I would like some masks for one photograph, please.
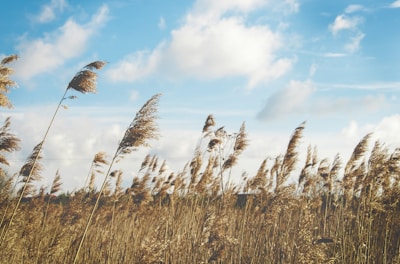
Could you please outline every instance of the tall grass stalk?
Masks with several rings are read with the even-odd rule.
[[[105,187],[113,165],[115,161],[132,152],[137,151],[140,146],[149,146],[148,140],[157,139],[159,135],[158,132],[158,127],[155,121],[157,117],[158,104],[161,94],[156,94],[146,102],[138,112],[126,131],[111,161],[107,172],[100,189],[96,200],[88,219],[73,262],[76,263],[81,249],[86,236],[94,214],[97,208]]]

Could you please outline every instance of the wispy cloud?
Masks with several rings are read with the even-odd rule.
[[[344,12],[349,14],[360,11],[364,11],[367,9],[364,6],[356,4],[352,4],[352,5],[347,6]]]
[[[285,74],[292,66],[294,59],[277,56],[278,51],[285,46],[281,35],[278,31],[274,31],[267,25],[248,25],[245,14],[267,5],[268,1],[259,0],[243,1],[238,0],[232,1],[219,1],[201,0],[196,2],[192,10],[186,14],[184,22],[182,26],[171,31],[171,41],[162,43],[152,51],[148,52],[139,51],[127,56],[113,68],[108,71],[109,78],[113,80],[126,81],[134,81],[157,72],[172,78],[217,79],[232,76],[239,76],[247,78],[247,87],[252,88],[262,83],[268,82]],[[289,5],[296,6],[297,1],[287,1]]]
[[[107,20],[109,11],[107,6],[103,5],[92,17],[88,23],[82,25],[70,19],[62,26],[55,31],[46,33],[43,37],[35,39],[28,39],[24,36],[20,38],[19,43],[16,49],[21,59],[15,63],[16,75],[24,81],[26,81],[35,76],[42,73],[51,71],[64,64],[65,60],[73,58],[80,55],[85,50],[89,40],[96,32]]]
[[[63,12],[64,8],[69,5],[68,4],[66,0],[51,0],[51,2],[42,6],[41,11],[38,15],[34,16],[33,19],[35,22],[44,23],[50,22],[52,21],[56,18],[57,14]]]
[[[346,35],[346,43],[343,48],[349,53],[354,53],[358,51],[361,46],[361,42],[365,35],[360,29],[360,25],[364,22],[364,18],[360,16],[351,15],[354,13],[361,10],[364,10],[364,7],[360,5],[350,5],[345,9],[344,13],[337,16],[336,17],[333,23],[329,25],[329,29],[334,37],[338,36],[341,32],[346,31],[350,31],[350,37],[348,37],[349,34]]]
[[[353,30],[357,29],[357,27],[362,21],[363,20],[359,17],[350,17],[343,14],[341,14],[335,18],[335,20],[329,27],[332,33],[332,34],[337,35],[340,31],[347,30]]]
[[[383,95],[368,95],[360,97],[346,97],[324,98],[316,98],[313,102],[306,106],[304,112],[310,113],[316,116],[320,116],[336,114],[341,113],[370,112],[374,112],[379,110],[387,105],[387,98]]]
[[[351,37],[350,42],[345,45],[345,50],[349,52],[349,53],[353,53],[359,50],[360,48],[360,44],[363,39],[365,36],[365,34],[360,32],[358,32],[355,36]]]
[[[332,58],[336,58],[348,56],[347,55],[346,53],[338,53],[328,52],[330,53],[326,53],[322,54],[323,57]]]
[[[164,30],[166,27],[166,22],[164,18],[165,17],[160,17],[159,21],[158,26],[159,29]]]
[[[320,97],[317,90],[324,87],[323,85],[314,83],[310,80],[304,81],[291,81],[287,86],[270,96],[265,104],[264,108],[258,113],[258,118],[263,121],[271,121],[298,115],[317,116],[323,116],[341,113],[358,112],[375,112],[385,107],[388,103],[387,99],[383,94],[373,95],[368,95],[357,97],[352,97],[346,96],[342,97],[338,96],[332,97]]]
[[[336,83],[332,84],[324,83],[317,83],[318,87],[325,89],[338,89],[336,88],[344,89],[348,89],[369,90],[400,90],[400,82],[378,82],[374,83],[360,83],[356,84]]]

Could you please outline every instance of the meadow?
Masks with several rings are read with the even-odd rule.
[[[216,125],[213,115],[206,117],[199,141],[193,155],[181,171],[171,172],[166,170],[166,161],[161,162],[156,154],[138,158],[142,160],[141,167],[131,169],[137,172],[130,187],[121,187],[122,171],[112,169],[113,164],[158,139],[157,113],[160,94],[152,96],[136,114],[112,156],[102,152],[95,153],[85,185],[76,192],[62,192],[62,177],[57,173],[50,188],[39,188],[42,168],[41,152],[58,110],[70,90],[86,93],[95,91],[97,71],[106,63],[98,61],[87,65],[73,77],[61,99],[42,141],[37,144],[19,172],[9,176],[4,169],[0,169],[0,263],[400,263],[400,148],[387,148],[381,141],[371,142],[371,134],[365,135],[355,147],[350,159],[344,162],[339,154],[331,161],[319,156],[315,147],[309,147],[304,155],[298,152],[306,123],[297,126],[288,141],[286,152],[273,158],[264,158],[254,176],[243,173],[239,183],[232,181],[236,164],[249,143],[245,122],[237,132],[231,133]],[[20,140],[10,130],[11,119],[7,118],[0,130],[0,164],[7,168],[7,154],[19,150]],[[17,56],[9,56],[2,60],[0,67],[0,101],[2,108],[11,106],[6,94],[15,83],[9,78],[13,70],[8,66]],[[96,176],[104,179],[101,187],[94,184]]]

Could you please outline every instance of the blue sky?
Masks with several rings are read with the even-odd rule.
[[[218,124],[235,133],[245,120],[251,144],[238,171],[246,170],[251,174],[266,156],[283,152],[294,128],[303,121],[307,120],[303,145],[316,144],[322,156],[330,158],[339,151],[346,158],[365,133],[373,132],[376,138],[394,147],[400,142],[399,92],[400,88],[400,1],[355,1],[279,0],[163,1],[159,0],[77,1],[58,0],[46,1],[17,1],[6,2],[7,16],[1,16],[0,55],[18,54],[21,58],[11,66],[16,70],[13,77],[20,86],[8,94],[15,108],[1,111],[3,117],[12,116],[12,128],[22,140],[22,151],[14,153],[12,167],[17,168],[40,140],[55,108],[69,81],[81,67],[95,60],[104,60],[109,63],[99,73],[97,94],[78,95],[78,99],[67,102],[69,109],[61,112],[57,118],[44,152],[47,178],[51,178],[56,169],[60,169],[66,188],[78,188],[85,181],[77,174],[90,165],[91,158],[99,151],[113,152],[120,137],[140,106],[155,93],[162,93],[159,110],[162,139],[150,151],[157,153],[170,164],[171,169],[178,171],[190,159],[207,115],[213,114]]]

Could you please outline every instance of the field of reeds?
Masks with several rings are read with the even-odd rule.
[[[166,170],[166,161],[160,162],[157,155],[145,155],[140,168],[131,168],[137,172],[129,189],[121,186],[123,171],[113,169],[113,164],[158,138],[157,109],[161,94],[151,97],[136,114],[112,156],[102,152],[95,153],[84,187],[73,193],[62,191],[62,178],[57,173],[50,188],[39,188],[42,168],[41,151],[46,145],[46,137],[59,108],[65,100],[74,99],[67,96],[69,89],[84,93],[96,91],[96,70],[100,70],[105,64],[98,61],[87,65],[73,77],[61,99],[42,141],[37,144],[23,166],[12,176],[0,167],[0,263],[400,263],[400,148],[388,148],[379,141],[371,142],[371,134],[367,134],[355,147],[349,160],[343,161],[339,153],[332,161],[319,157],[315,148],[309,147],[304,160],[300,159],[299,146],[306,123],[299,124],[289,139],[285,153],[262,161],[255,175],[243,174],[239,183],[231,178],[236,175],[235,166],[249,143],[245,123],[234,134],[217,127],[213,115],[206,117],[199,141],[193,155],[181,171],[171,172]],[[7,118],[0,130],[0,164],[4,167],[8,165],[7,154],[19,150],[20,140],[10,130],[11,119]],[[0,102],[3,107],[12,106],[5,93],[15,84],[9,77],[13,70],[8,65],[18,57],[11,56],[2,60],[0,67]],[[96,176],[104,178],[102,186],[94,186]]]

